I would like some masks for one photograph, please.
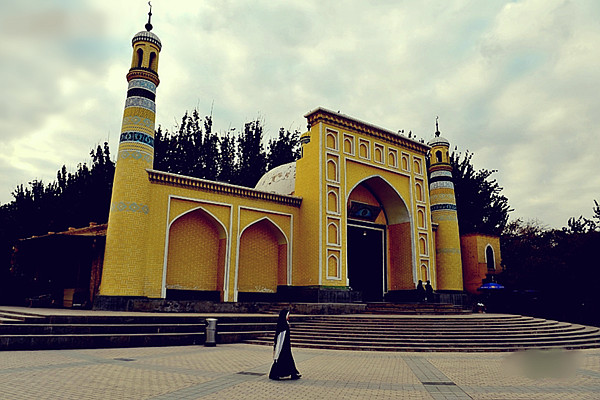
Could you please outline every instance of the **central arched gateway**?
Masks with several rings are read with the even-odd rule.
[[[359,182],[350,192],[347,202],[348,217],[347,222],[347,273],[348,285],[352,290],[362,292],[362,301],[383,301],[386,293],[391,290],[413,287],[413,242],[410,216],[404,200],[390,184],[380,176],[373,176]]]

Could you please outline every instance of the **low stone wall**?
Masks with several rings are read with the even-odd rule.
[[[366,305],[361,303],[299,303],[283,302],[279,303],[265,302],[216,302],[192,300],[176,300],[152,299],[137,297],[118,297],[98,296],[93,308],[99,310],[122,311],[157,312],[224,313],[275,313],[284,308],[289,308],[294,314],[319,315],[348,314],[364,312]]]

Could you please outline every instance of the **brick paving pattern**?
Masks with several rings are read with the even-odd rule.
[[[13,400],[28,399],[152,399],[157,400],[184,399],[333,399],[600,399],[600,350],[511,353],[397,353],[323,350],[294,348],[293,352],[298,368],[303,375],[301,380],[270,381],[267,376],[271,363],[272,350],[268,347],[243,344],[230,344],[209,348],[200,346],[32,351],[9,351],[0,353],[0,399]]]

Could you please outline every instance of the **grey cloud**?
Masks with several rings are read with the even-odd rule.
[[[457,0],[425,3],[385,1],[332,3],[311,1],[293,2],[178,2],[176,6],[155,5],[153,22],[164,46],[160,61],[161,84],[157,96],[157,123],[170,130],[186,109],[198,107],[201,113],[209,113],[214,100],[215,130],[226,131],[262,114],[269,132],[276,132],[279,126],[306,126],[301,115],[318,106],[325,106],[393,130],[406,129],[427,140],[433,134],[435,117],[439,114],[443,134],[462,150],[472,150],[476,168],[498,169],[496,176],[515,209],[515,216],[540,219],[561,227],[569,216],[589,213],[592,198],[599,196],[597,182],[588,177],[596,165],[590,152],[600,144],[594,119],[599,105],[595,83],[599,81],[600,59],[593,46],[600,38],[598,19],[600,5],[593,1],[568,2],[543,0],[466,2]],[[85,32],[57,27],[46,44],[54,48],[43,57],[44,69],[36,74],[35,59],[19,52],[17,43],[1,44],[3,53],[15,54],[15,61],[0,65],[0,76],[9,71],[10,78],[0,83],[14,93],[13,101],[0,105],[0,118],[3,144],[21,136],[11,132],[29,132],[52,117],[64,122],[64,139],[57,140],[72,153],[62,158],[85,162],[89,149],[110,133],[114,154],[125,92],[124,79],[130,55],[130,36],[144,24],[145,3],[135,8],[140,17],[132,18],[132,6],[121,2],[98,3],[100,27]],[[80,88],[60,92],[64,80],[76,81]],[[118,64],[124,68],[117,79],[106,71]],[[85,3],[77,13],[95,15]],[[70,67],[79,68],[83,75],[76,75]],[[95,100],[83,107],[85,97]]]

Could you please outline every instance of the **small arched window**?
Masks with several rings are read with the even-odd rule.
[[[156,58],[156,54],[155,52],[151,52],[149,60],[149,68],[154,71],[156,70],[155,63]]]
[[[442,152],[440,151],[436,151],[435,156],[436,154],[436,161],[438,162],[442,162]]]
[[[416,183],[416,197],[418,201],[423,201],[423,192],[422,187],[420,183]]]
[[[486,260],[487,268],[490,272],[491,271],[495,270],[495,261],[493,248],[489,245],[486,248]]]
[[[332,160],[327,161],[327,179],[331,180],[332,181],[338,181],[337,167],[336,163]]]
[[[141,48],[137,50],[137,58],[138,56],[137,63],[137,67],[140,68],[142,67],[143,57],[143,51]]]

